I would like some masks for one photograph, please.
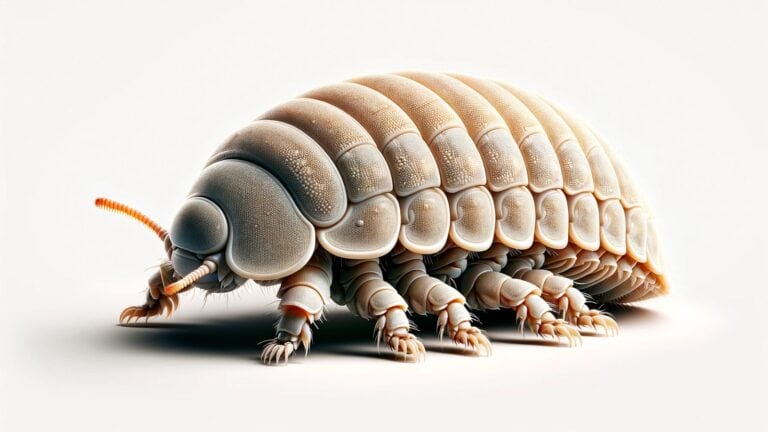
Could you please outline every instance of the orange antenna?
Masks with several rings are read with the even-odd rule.
[[[164,288],[164,293],[166,296],[170,296],[184,290],[203,277],[217,270],[217,266],[216,263],[210,260],[205,260],[202,265],[181,279],[169,285]]]
[[[95,200],[96,207],[107,210],[127,215],[143,224],[149,228],[163,241],[167,240],[168,235],[167,231],[160,226],[158,224],[142,213],[124,204],[105,198],[100,197]]]

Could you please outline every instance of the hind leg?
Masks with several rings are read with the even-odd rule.
[[[390,253],[391,260],[388,264],[387,277],[397,288],[399,293],[407,300],[411,308],[415,313],[424,314],[434,314],[438,316],[437,325],[440,338],[446,333],[457,343],[473,350],[491,354],[491,345],[486,336],[476,327],[471,324],[472,320],[471,316],[465,305],[465,299],[463,295],[443,281],[428,274],[422,256],[407,250],[403,246],[398,246]]]
[[[179,298],[178,293],[169,296],[164,293],[164,287],[176,280],[173,275],[173,269],[170,262],[165,261],[149,280],[145,303],[140,306],[131,306],[124,309],[119,317],[119,323],[125,323],[142,318],[147,320],[151,317],[165,313],[168,318],[178,306],[179,302]]]
[[[378,347],[382,342],[397,354],[402,354],[404,360],[417,360],[422,358],[425,352],[422,342],[410,332],[411,324],[407,317],[406,313],[408,306],[393,287],[388,283],[384,281],[382,271],[378,259],[368,259],[366,260],[340,260],[341,269],[338,286],[334,291],[334,299],[337,303],[346,305],[352,312],[364,318],[375,320],[375,337]]]
[[[307,354],[312,340],[311,325],[321,318],[325,307],[330,297],[330,289],[332,277],[332,264],[330,256],[324,250],[318,249],[304,268],[284,279],[278,292],[280,316],[276,326],[276,338],[267,341],[261,353],[261,360],[267,364],[277,363],[285,361],[302,346]]]
[[[517,256],[510,258],[503,271],[511,277],[529,282],[540,289],[545,300],[557,306],[563,318],[575,325],[593,329],[602,328],[607,335],[618,334],[618,326],[614,319],[599,310],[590,309],[587,305],[585,295],[575,287],[572,279],[557,275],[540,267],[544,264],[544,247],[538,248],[534,247],[524,255]]]

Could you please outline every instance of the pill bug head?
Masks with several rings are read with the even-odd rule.
[[[168,236],[171,244],[169,257],[176,273],[189,276],[188,281],[203,289],[218,292],[225,292],[230,291],[245,283],[247,279],[231,271],[224,258],[230,230],[226,216],[218,205],[205,197],[194,196],[187,199],[174,218]],[[180,285],[180,290],[187,287]]]
[[[211,164],[205,168],[193,186],[188,197],[176,215],[168,232],[143,214],[125,205],[103,198],[96,199],[97,207],[119,212],[130,216],[152,229],[164,243],[169,262],[173,268],[174,277],[164,289],[166,294],[170,295],[181,291],[192,285],[213,292],[225,292],[233,290],[250,279],[265,284],[276,281],[297,271],[309,261],[316,244],[314,226],[302,214],[289,192],[279,180],[262,167],[243,160],[223,160]]]
[[[219,207],[209,200],[199,197],[191,197],[184,204],[175,217],[169,232],[142,213],[124,204],[104,198],[96,198],[96,207],[125,214],[142,223],[153,231],[163,242],[168,258],[161,266],[165,293],[169,295],[176,293],[192,285],[211,291],[222,292],[231,291],[248,280],[231,271],[224,258],[224,251],[227,243],[229,227],[225,216]]]

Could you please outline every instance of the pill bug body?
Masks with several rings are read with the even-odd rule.
[[[536,333],[575,343],[580,340],[579,329],[601,329],[614,334],[618,328],[612,318],[586,305],[585,292],[599,304],[635,302],[667,293],[657,232],[646,203],[619,158],[590,126],[551,101],[504,83],[462,75],[409,72],[362,77],[313,90],[268,111],[227,139],[211,156],[167,234],[155,224],[151,227],[165,243],[169,258],[150,281],[146,304],[124,310],[121,321],[171,311],[178,304],[178,293],[194,286],[214,292],[227,292],[250,280],[279,282],[280,318],[275,339],[266,344],[261,357],[268,363],[287,358],[303,344],[307,350],[311,339],[310,325],[320,318],[327,303],[334,300],[362,317],[375,320],[377,339],[408,358],[419,358],[425,349],[412,333],[405,311],[437,315],[439,332],[472,349],[490,352],[490,342],[472,322],[468,309],[511,309],[518,320]],[[102,198],[97,205],[130,214],[126,207]]]

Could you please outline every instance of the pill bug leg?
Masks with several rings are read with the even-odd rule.
[[[595,331],[602,329],[606,335],[614,335],[618,333],[618,325],[613,318],[604,312],[591,309],[587,306],[584,294],[575,287],[572,279],[557,275],[548,270],[540,268],[544,260],[544,248],[534,248],[520,255],[511,257],[503,272],[514,278],[529,282],[541,290],[543,299],[557,306],[563,318],[581,328],[588,328]]]
[[[378,347],[383,343],[404,360],[415,361],[422,359],[426,350],[421,341],[410,332],[412,325],[406,314],[408,306],[393,287],[383,279],[383,273],[378,259],[369,259],[357,260],[339,259],[340,276],[335,280],[339,283],[334,285],[333,298],[337,303],[345,305],[354,313],[364,318],[375,320],[375,339]]]
[[[178,293],[170,295],[164,294],[164,287],[175,281],[173,268],[170,262],[166,260],[152,276],[149,280],[145,303],[139,306],[131,306],[124,309],[119,316],[119,323],[128,323],[132,320],[137,320],[143,318],[147,320],[151,317],[165,313],[168,318],[175,311],[179,303],[179,297]]]
[[[398,246],[392,251],[387,267],[387,279],[397,287],[398,291],[408,302],[413,312],[420,314],[437,314],[437,332],[441,338],[445,333],[456,343],[481,354],[489,355],[491,351],[491,345],[487,337],[476,327],[472,325],[472,317],[466,308],[464,296],[455,289],[444,282],[428,274],[425,265],[423,256],[409,251],[402,246]]]
[[[312,338],[311,325],[322,318],[324,308],[330,299],[330,289],[332,278],[332,263],[331,258],[325,251],[318,249],[305,267],[283,280],[278,291],[280,318],[276,326],[276,337],[266,342],[261,354],[261,360],[266,364],[277,364],[285,362],[302,346],[307,355]]]
[[[579,332],[563,320],[557,318],[547,303],[542,297],[542,290],[527,281],[515,279],[505,274],[499,272],[505,265],[509,249],[505,246],[500,244],[495,244],[484,252],[471,256],[464,272],[460,277],[458,281],[459,290],[467,297],[468,304],[474,309],[483,310],[494,310],[502,308],[514,310],[519,321],[521,332],[526,323],[530,330],[540,336],[551,337],[560,341],[566,339],[570,347],[582,342]]]

